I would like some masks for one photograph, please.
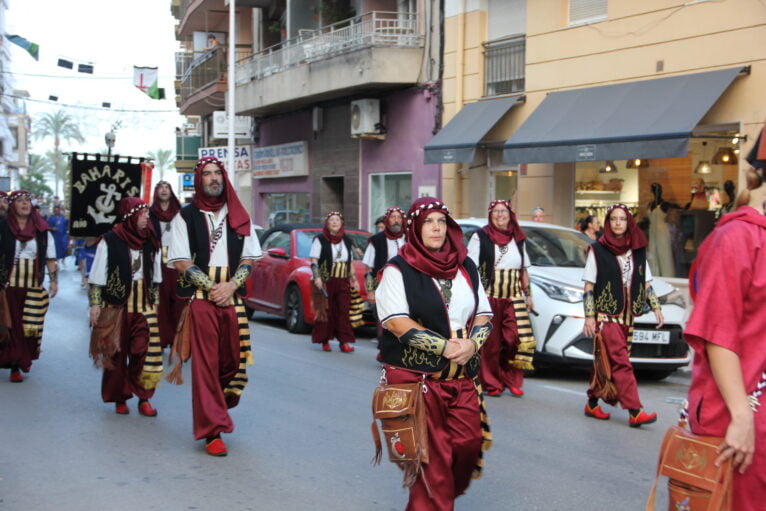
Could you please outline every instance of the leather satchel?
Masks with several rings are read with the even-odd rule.
[[[428,463],[428,435],[423,394],[424,390],[424,382],[415,383],[383,384],[375,389],[372,403],[373,421],[371,427],[376,449],[373,465],[381,462],[382,446],[376,420],[380,421],[390,460],[402,469],[404,473],[403,487],[410,487],[415,483],[424,463]]]
[[[593,353],[594,363],[593,370],[590,381],[590,388],[594,396],[599,398],[611,405],[615,405],[618,401],[618,392],[612,377],[611,365],[601,332],[597,332],[594,337],[594,348]]]
[[[109,370],[114,368],[112,358],[120,349],[120,339],[124,325],[125,315],[124,313],[125,307],[105,305],[101,309],[98,321],[92,330],[89,351],[95,366]]]
[[[714,463],[718,456],[717,449],[724,441],[723,437],[702,436],[696,435],[684,427],[685,421],[681,421],[679,426],[673,426],[668,429],[663,440],[657,470],[657,475],[645,510],[654,511],[654,503],[657,485],[662,476],[668,477],[668,511],[676,511],[681,509],[695,511],[731,511],[733,461],[730,457],[718,467]]]

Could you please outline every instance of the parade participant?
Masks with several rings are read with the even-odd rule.
[[[322,350],[326,352],[332,351],[329,342],[333,337],[338,339],[341,352],[350,353],[355,349],[350,345],[356,341],[349,314],[351,302],[351,290],[359,291],[359,285],[352,266],[353,256],[352,240],[345,234],[343,215],[339,212],[334,211],[327,214],[322,233],[314,237],[309,255],[315,289],[315,321],[312,332],[312,343],[322,344]],[[316,299],[320,292],[324,299]]]
[[[8,193],[4,191],[0,191],[0,218],[6,218],[8,212],[9,206],[8,197]]]
[[[68,230],[68,219],[63,215],[62,210],[60,205],[55,205],[53,209],[53,214],[47,220],[47,222],[54,238],[56,253],[56,258],[63,264],[67,255],[69,241]]]
[[[139,398],[138,410],[141,415],[152,417],[158,414],[149,401],[162,375],[162,357],[156,311],[158,287],[162,277],[159,252],[160,242],[148,220],[148,206],[139,198],[125,197],[117,205],[118,224],[99,241],[89,277],[90,322],[95,331],[91,344],[90,354],[97,366],[103,368],[101,391],[103,403],[115,403],[115,413],[122,415],[130,413],[126,402],[135,395]],[[111,329],[114,321],[118,322],[118,342],[106,343],[98,336],[100,328]]]
[[[39,358],[44,319],[50,299],[56,295],[58,287],[56,257],[54,241],[47,224],[32,206],[30,193],[22,190],[10,193],[7,221],[0,223],[0,283],[4,288],[8,311],[0,311],[0,318],[10,315],[10,337],[0,349],[0,368],[11,368],[10,382],[23,382],[21,371],[29,372],[33,361]],[[49,292],[43,288],[46,266],[49,274]]]
[[[695,264],[697,269],[690,277],[690,290],[696,293],[694,308],[683,335],[695,353],[689,396],[689,422],[692,432],[700,435],[724,437],[716,463],[733,457],[734,472],[731,509],[739,511],[754,511],[762,509],[766,498],[766,413],[763,406],[766,387],[766,319],[761,308],[766,298],[766,234],[766,187],[761,174],[751,169],[747,177],[747,189],[737,200],[738,210],[721,217],[716,228],[700,246]]]
[[[428,436],[428,463],[423,465],[410,489],[407,510],[453,510],[455,499],[467,490],[472,477],[479,477],[483,461],[481,455],[491,441],[478,378],[480,349],[491,329],[491,310],[476,268],[471,259],[467,258],[461,230],[441,200],[426,196],[414,202],[407,215],[407,245],[386,265],[376,294],[379,314],[385,329],[381,349],[385,382],[392,384],[425,381],[424,399]]]
[[[632,365],[629,360],[634,318],[643,314],[646,303],[653,310],[660,329],[664,323],[660,303],[651,285],[652,275],[646,260],[646,237],[637,225],[627,206],[617,203],[607,210],[604,227],[604,234],[589,249],[583,277],[584,285],[584,307],[585,323],[583,331],[586,336],[594,338],[594,372],[596,376],[604,374],[599,363],[598,350],[604,350],[611,368],[611,382],[616,390],[616,398],[599,388],[594,388],[593,377],[588,392],[588,400],[584,410],[586,416],[603,420],[609,419],[610,414],[603,411],[598,402],[600,397],[613,405],[619,402],[622,408],[629,410],[629,426],[636,427],[655,422],[658,414],[644,411],[640,400]]]
[[[483,348],[480,376],[483,390],[490,396],[500,396],[506,387],[514,397],[521,397],[525,393],[522,389],[524,370],[532,370],[535,344],[528,312],[534,309],[528,272],[530,261],[526,251],[525,235],[518,223],[508,200],[494,200],[489,205],[488,224],[473,234],[468,245],[468,254],[476,264],[493,313],[493,329]]]
[[[192,394],[194,437],[198,440],[204,439],[206,452],[213,456],[226,456],[227,447],[219,435],[232,432],[235,427],[227,409],[236,407],[247,381],[246,365],[252,364],[249,325],[242,298],[245,294],[245,284],[251,273],[255,259],[261,257],[261,249],[249,216],[239,200],[222,163],[217,158],[208,157],[200,159],[195,168],[194,184],[195,194],[191,204],[184,207],[171,223],[171,241],[167,263],[179,272],[177,295],[190,300],[181,329],[188,327],[189,337],[177,337],[171,352],[172,357],[180,356],[181,360],[192,358]],[[181,383],[175,376],[182,368],[178,365],[169,378],[175,383]]]
[[[176,332],[176,328],[186,301],[179,298],[176,293],[178,274],[175,268],[167,267],[168,253],[171,237],[171,221],[179,213],[181,206],[170,185],[167,181],[159,181],[155,187],[151,206],[149,212],[149,216],[155,231],[160,235],[162,247],[161,251],[162,257],[162,283],[160,287],[159,300],[157,307],[157,313],[162,349],[171,345]]]

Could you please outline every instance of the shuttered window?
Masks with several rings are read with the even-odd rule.
[[[607,15],[607,0],[569,0],[569,25],[574,25],[602,20],[606,19]]]

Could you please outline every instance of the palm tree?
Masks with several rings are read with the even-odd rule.
[[[170,150],[158,149],[155,151],[150,151],[148,155],[150,159],[154,160],[155,169],[159,171],[160,176],[160,180],[164,180],[164,172],[171,169],[176,165],[173,156],[173,152]]]
[[[22,189],[26,190],[34,195],[38,195],[45,201],[49,200],[53,192],[46,182],[52,170],[52,164],[50,160],[43,156],[35,154],[30,154],[28,172],[20,178],[20,185]]]
[[[44,113],[41,117],[36,120],[34,127],[34,138],[43,139],[49,137],[54,139],[54,154],[59,155],[61,151],[61,142],[73,142],[84,143],[85,140],[81,132],[79,127],[75,122],[73,118],[62,110],[59,110],[54,113]],[[60,195],[59,190],[59,186],[62,176],[63,167],[61,158],[53,158],[56,194]]]

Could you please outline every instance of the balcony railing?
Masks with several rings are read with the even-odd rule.
[[[313,30],[301,29],[298,37],[289,39],[239,61],[236,67],[236,84],[244,84],[280,72],[303,63],[313,62],[368,47],[420,47],[423,43],[423,35],[419,33],[418,17],[416,13],[372,11],[368,13]]]
[[[227,71],[228,47],[222,44],[213,50],[197,52],[176,52],[176,76],[180,78],[181,84],[180,92],[182,100],[215,83],[224,80]],[[235,48],[235,58],[240,59],[250,54],[251,48],[246,45],[241,48]]]
[[[514,93],[523,91],[525,87],[525,36],[516,37],[485,43],[485,75],[486,79],[485,96],[491,96]]]

